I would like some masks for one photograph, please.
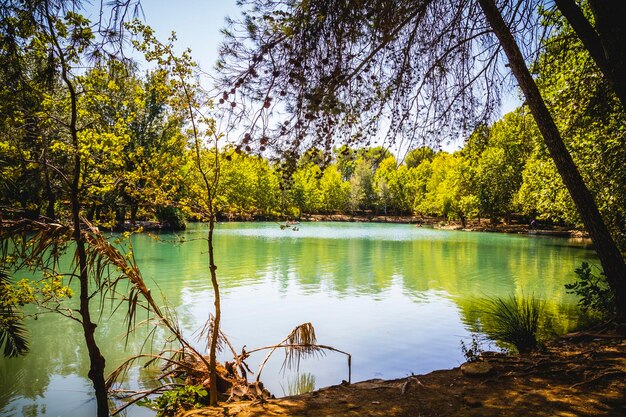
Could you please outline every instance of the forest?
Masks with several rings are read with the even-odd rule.
[[[228,21],[211,88],[199,82],[203,71],[193,60],[191,51],[175,52],[176,35],[160,40],[148,23],[139,19],[140,2],[116,0],[103,5],[91,21],[83,3],[73,0],[9,1],[3,3],[0,18],[0,343],[5,357],[25,355],[29,349],[25,319],[37,319],[43,310],[80,325],[99,417],[110,415],[110,388],[143,353],[129,360],[105,378],[106,361],[97,336],[104,306],[124,307],[128,335],[134,333],[138,315],[147,312],[178,346],[165,348],[157,355],[168,377],[184,375],[190,382],[174,394],[165,385],[136,397],[131,404],[151,395],[201,395],[208,404],[217,405],[219,378],[232,378],[230,397],[242,386],[244,400],[269,397],[258,381],[248,384],[245,361],[251,351],[237,353],[222,333],[219,278],[213,238],[217,222],[233,220],[272,220],[285,225],[318,214],[433,217],[466,224],[487,219],[494,225],[516,221],[564,225],[587,232],[600,265],[597,272],[584,263],[573,272],[583,283],[569,284],[586,308],[610,299],[602,313],[620,321],[626,313],[626,103],[623,51],[624,30],[617,19],[625,5],[573,0],[500,2],[457,0],[448,9],[437,2],[319,1],[241,1],[242,18]],[[207,353],[188,339],[174,313],[146,284],[133,250],[132,234],[154,226],[164,232],[184,230],[188,221],[207,224],[205,280],[211,284],[212,312],[203,330]],[[316,342],[312,324],[298,325],[282,342],[253,351],[285,349],[288,363],[326,350],[346,355],[351,373],[351,354]],[[518,94],[523,104],[505,115],[498,113],[504,93]],[[234,363],[219,364],[216,356],[224,342],[234,352]],[[512,299],[515,307],[535,311],[540,304]],[[17,280],[26,271],[37,278]],[[141,56],[143,66],[129,56]]]
[[[463,142],[462,148],[451,153],[425,146],[394,154],[387,147],[336,147],[329,156],[316,146],[305,150],[290,170],[270,152],[252,153],[247,136],[240,145],[227,144],[219,148],[220,182],[215,206],[220,219],[296,219],[306,214],[367,212],[384,215],[434,216],[462,222],[480,218],[509,222],[511,215],[582,228],[581,218],[548,153],[530,112],[524,105],[491,124],[478,126]],[[193,156],[186,130],[186,111],[176,93],[175,81],[163,69],[143,73],[118,61],[108,61],[80,76],[84,90],[77,104],[83,113],[80,138],[85,154],[84,203],[86,219],[101,227],[122,230],[124,221],[157,220],[172,228],[182,227],[185,218],[198,218],[186,203],[200,179],[192,174]],[[560,129],[567,132],[567,144],[622,249],[626,243],[626,139],[623,133],[624,115],[617,100],[604,100],[612,95],[580,42],[558,42],[571,36],[565,28],[551,39],[551,48],[540,57],[535,67],[542,95],[550,102]],[[68,149],[54,124],[59,105],[66,106],[59,80],[41,78],[41,85],[30,84],[17,95],[5,84],[2,144],[2,206],[17,208],[33,216],[44,214],[50,218],[67,214],[66,199],[61,182]],[[42,64],[42,68],[14,69],[20,71],[46,72],[45,64],[34,57],[19,57],[31,65]],[[568,78],[584,79],[585,90],[567,82]],[[19,125],[29,118],[36,121],[24,131]],[[215,157],[215,152],[206,149],[208,159]],[[28,102],[38,103],[39,109],[26,106]],[[14,82],[21,82],[16,72]]]

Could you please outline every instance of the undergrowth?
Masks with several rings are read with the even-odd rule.
[[[615,297],[607,282],[604,272],[600,272],[599,275],[594,274],[591,267],[587,262],[583,262],[579,268],[575,269],[575,273],[577,276],[577,280],[569,284],[565,284],[568,293],[572,293],[579,297],[578,305],[583,312],[594,314],[603,318],[607,318],[615,315]]]
[[[172,417],[184,410],[188,410],[209,405],[209,399],[208,392],[203,386],[189,385],[185,385],[178,388],[166,391],[155,400],[145,400],[140,403],[157,409],[157,417]]]
[[[524,298],[519,298],[515,296],[511,296],[508,298],[490,298],[484,304],[484,313],[486,313],[483,329],[486,334],[492,339],[514,348],[521,353],[525,353],[536,350],[540,347],[539,332],[540,328],[539,323],[543,310],[544,304],[534,297]]]

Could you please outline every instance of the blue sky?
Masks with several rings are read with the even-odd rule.
[[[214,65],[218,58],[218,49],[222,39],[220,31],[226,25],[225,20],[227,16],[238,18],[241,13],[241,8],[236,5],[236,0],[141,0],[143,15],[138,17],[154,29],[158,38],[164,42],[175,31],[178,39],[175,44],[176,50],[180,52],[187,48],[191,48],[193,58],[204,71],[211,73]],[[515,93],[503,97],[503,105],[502,114],[512,110],[521,104]],[[459,142],[442,147],[447,150],[451,151],[458,148],[463,142]],[[98,4],[98,0],[93,1]]]
[[[144,14],[144,22],[152,27],[160,40],[165,41],[170,35],[172,31],[176,32],[178,39],[176,43],[177,50],[181,51],[188,47],[192,49],[192,55],[204,71],[210,71],[218,58],[217,52],[222,36],[219,30],[224,27],[226,16],[236,17],[240,16],[240,9],[236,4],[236,0],[181,0],[177,1],[165,0],[143,0],[141,4]]]

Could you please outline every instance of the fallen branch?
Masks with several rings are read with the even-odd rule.
[[[401,395],[404,395],[408,389],[412,381],[419,385],[424,386],[424,384],[416,378],[414,377],[408,377],[406,381],[402,386],[401,391]]]
[[[569,387],[571,389],[596,381],[608,376],[615,375],[625,375],[626,373],[624,371],[617,369],[611,369],[609,370],[604,372],[600,374],[599,374],[592,378],[575,384]]]
[[[116,415],[130,406],[143,399],[150,395],[154,394],[169,387],[182,386],[182,384],[175,383],[165,384],[153,389],[144,391],[135,391],[130,395],[123,398],[125,399],[138,396],[129,401],[123,406],[115,410],[111,414],[112,416]],[[112,392],[121,392],[115,390]]]

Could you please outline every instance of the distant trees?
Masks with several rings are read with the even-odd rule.
[[[309,146],[320,146],[329,154],[336,140],[349,145],[356,143],[368,145],[377,132],[391,144],[406,140],[417,145],[468,132],[485,123],[498,103],[500,90],[505,77],[503,59],[520,87],[544,144],[575,204],[581,219],[595,243],[599,257],[612,288],[618,295],[621,314],[626,315],[626,264],[564,139],[568,132],[560,130],[529,68],[539,54],[550,48],[553,33],[557,33],[565,26],[550,2],[521,0],[510,2],[497,2],[493,0],[438,2],[430,1],[296,1],[286,5],[282,2],[251,0],[243,3],[251,6],[237,30],[226,31],[227,41],[222,50],[223,87],[236,95],[231,100],[246,101],[246,105],[236,108],[241,118],[249,120],[249,134],[275,137],[278,148],[290,159]],[[613,95],[623,101],[623,31],[618,16],[624,17],[624,2],[589,0],[592,18],[573,0],[555,2],[611,86]],[[492,204],[502,207],[488,187],[495,186],[507,193],[507,182],[519,181],[519,176],[501,183],[487,184],[488,168],[483,165],[483,210]],[[272,97],[279,97],[289,111],[275,113],[283,120],[259,124],[257,114],[272,115]],[[502,154],[505,149],[489,151],[485,156],[492,160]]]

